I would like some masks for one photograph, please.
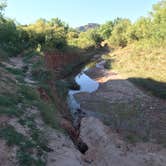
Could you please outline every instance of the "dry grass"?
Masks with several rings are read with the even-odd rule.
[[[130,78],[130,80],[134,82],[135,78],[136,80],[136,84],[139,85],[144,88],[150,91],[156,95],[162,98],[166,98],[166,94],[161,94],[160,96],[160,92],[165,90],[166,88],[166,48],[162,47],[154,48],[146,48],[146,49],[135,47],[135,45],[130,45],[122,49],[118,49],[107,55],[103,57],[104,59],[109,60],[111,59],[112,63],[111,64],[111,69],[117,71],[127,79]]]

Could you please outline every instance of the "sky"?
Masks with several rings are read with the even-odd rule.
[[[16,20],[22,24],[27,24],[35,22],[37,19],[42,18],[49,19],[57,17],[61,19],[67,23],[72,27],[76,27],[90,23],[97,23],[101,24],[107,21],[112,20],[118,17],[128,18],[134,22],[136,20],[141,16],[147,16],[150,11],[152,10],[152,5],[158,2],[158,0],[7,0],[7,4],[8,6],[5,11],[5,16],[12,18]]]

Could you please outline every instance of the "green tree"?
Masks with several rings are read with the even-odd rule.
[[[79,39],[78,37],[76,44],[77,42],[77,47],[84,49],[89,47],[93,47],[94,43],[93,42],[90,38],[90,36],[91,30],[87,30],[89,31],[81,32],[79,35]]]
[[[66,35],[65,31],[63,27],[60,27],[55,29],[53,28],[49,28],[46,30],[45,41],[46,48],[49,49],[49,48],[52,49],[63,49],[67,44],[66,39]]]
[[[69,26],[64,22],[60,19],[58,18],[53,18],[49,21],[48,22],[49,26],[57,28],[55,27],[63,27],[66,33],[68,32]]]
[[[152,34],[151,35],[152,23],[150,18],[141,17],[141,18],[136,21],[136,23],[135,23],[131,26],[129,27],[127,32],[128,40],[128,41],[139,40],[143,39],[147,38],[146,39],[150,38]]]
[[[125,47],[127,44],[128,39],[127,38],[127,34],[129,27],[130,29],[131,24],[130,20],[126,19],[120,19],[122,20],[118,20],[118,21],[115,25],[113,29],[111,37],[109,39],[109,44],[114,47],[118,46],[123,47]]]
[[[94,30],[90,31],[90,32],[89,36],[90,34],[90,40],[92,40],[94,44],[95,47],[100,47],[101,45],[101,43],[103,40],[102,36],[96,31],[98,30]]]
[[[4,9],[7,7],[7,4],[5,0],[0,0],[0,17],[2,17]]]
[[[18,53],[22,47],[22,44],[20,39],[19,41],[20,37],[19,30],[18,30],[16,25],[14,21],[10,19],[1,19],[0,22],[0,47],[5,50],[5,51],[10,52],[14,54]]]
[[[157,3],[158,4],[153,5],[153,12],[152,10],[151,14],[153,18],[154,23],[158,24],[165,23],[166,23],[166,1],[164,0],[161,1]]]
[[[113,29],[114,24],[113,21],[109,21],[104,24],[100,26],[99,30],[98,30],[100,34],[103,38],[104,39],[106,40],[107,39],[110,37]]]
[[[153,36],[154,40],[162,42],[164,41],[166,44],[166,1],[164,0],[163,0],[158,3],[154,5],[153,6],[153,11],[151,13],[152,17],[153,29],[152,34],[153,32],[152,38]]]

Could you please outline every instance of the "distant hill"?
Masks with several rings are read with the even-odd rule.
[[[91,29],[96,28],[100,26],[100,24],[94,23],[88,23],[87,25],[81,26],[76,28],[77,30],[83,32],[89,30],[87,29]]]

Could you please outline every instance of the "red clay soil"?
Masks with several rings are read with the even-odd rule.
[[[45,62],[48,69],[58,69],[62,67],[75,61],[79,60],[79,55],[73,54],[69,54],[57,52],[50,53],[46,52],[48,53],[45,53]]]

